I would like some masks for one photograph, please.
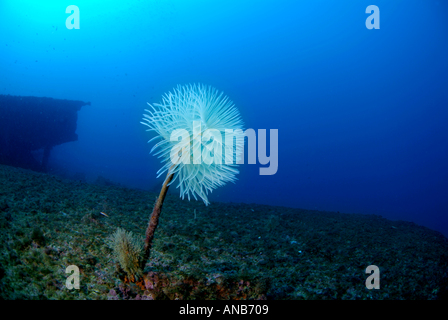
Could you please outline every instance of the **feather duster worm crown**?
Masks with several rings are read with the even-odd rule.
[[[156,135],[150,142],[155,139],[161,140],[152,147],[151,153],[155,150],[164,165],[157,173],[158,177],[169,170],[174,176],[170,184],[176,182],[182,198],[186,195],[190,201],[190,194],[196,199],[200,198],[208,205],[207,193],[227,182],[234,182],[238,173],[235,163],[241,159],[244,148],[244,141],[243,124],[238,110],[228,98],[213,87],[200,84],[179,86],[163,96],[160,104],[148,104],[153,110],[147,110],[141,123],[150,128],[146,131],[154,131]],[[173,166],[173,155],[177,155],[182,150],[182,158]],[[215,161],[207,161],[206,156],[212,153]],[[223,147],[225,151],[224,162],[220,158]],[[177,135],[181,140],[172,136]],[[225,135],[225,139],[221,138]],[[215,150],[214,154],[211,150]]]

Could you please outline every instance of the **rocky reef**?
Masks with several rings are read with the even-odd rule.
[[[77,112],[85,105],[90,105],[90,103],[80,101],[56,99],[44,97],[22,96],[0,95],[0,163],[12,166],[20,167],[37,171],[46,171],[46,166],[52,148],[60,144],[77,140],[77,134],[75,133],[77,125]],[[41,155],[38,159],[31,153],[37,150],[42,150]]]

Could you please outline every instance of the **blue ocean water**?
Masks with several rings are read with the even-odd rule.
[[[378,214],[387,218],[411,221],[448,234],[448,75],[448,4],[444,1],[321,1],[317,0],[295,1],[194,1],[179,0],[141,1],[49,1],[1,0],[0,5],[0,94],[79,100],[92,102],[78,112],[77,141],[60,145],[53,149],[49,164],[50,171],[71,175],[83,172],[91,181],[100,175],[125,186],[144,189],[158,188],[163,180],[155,178],[161,162],[148,153],[152,146],[146,143],[152,137],[140,123],[147,102],[159,102],[163,94],[179,84],[204,83],[224,92],[240,110],[246,129],[278,129],[278,170],[275,175],[263,176],[259,174],[260,163],[241,165],[237,182],[218,189],[208,198],[212,201],[256,203],[352,213]],[[380,10],[380,29],[368,29],[366,8],[374,3]],[[79,7],[80,29],[67,29],[68,5]]]

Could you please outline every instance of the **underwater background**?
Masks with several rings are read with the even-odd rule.
[[[376,1],[381,14],[380,30],[365,27],[367,1],[131,1],[127,2],[79,1],[80,29],[67,29],[65,8],[72,3],[61,1],[4,1],[0,5],[1,52],[0,94],[52,97],[92,102],[78,113],[78,141],[54,147],[48,168],[67,174],[85,173],[87,179],[94,180],[99,175],[126,186],[147,189],[161,184],[154,173],[160,166],[157,158],[148,153],[152,146],[145,143],[152,137],[140,123],[146,104],[160,102],[161,96],[179,84],[202,83],[213,86],[228,96],[240,111],[246,128],[279,130],[278,172],[271,176],[259,176],[260,163],[241,165],[238,183],[215,190],[209,200],[267,204],[355,213],[379,214],[388,218],[413,221],[448,234],[448,140],[448,78],[447,3],[443,1]]]
[[[160,102],[163,94],[180,84],[201,83],[215,87],[229,97],[240,111],[246,129],[278,129],[278,171],[273,175],[259,175],[260,163],[239,165],[238,181],[215,190],[209,197],[210,202],[239,203],[279,206],[311,210],[380,215],[386,219],[410,221],[448,235],[448,15],[448,1],[324,1],[320,0],[294,1],[220,1],[173,0],[145,1],[48,1],[0,0],[0,95],[49,97],[91,102],[79,111],[76,132],[79,140],[54,147],[49,158],[48,173],[65,178],[82,177],[88,182],[96,181],[99,177],[128,188],[158,192],[163,181],[155,175],[161,166],[160,160],[148,153],[153,145],[146,142],[153,137],[140,122],[147,104]],[[374,3],[380,10],[380,29],[366,29],[366,8]],[[65,23],[69,14],[64,11],[69,4],[79,6],[80,29],[67,29]],[[199,210],[207,210],[201,200],[192,204]],[[172,187],[172,196],[178,198],[179,190]]]

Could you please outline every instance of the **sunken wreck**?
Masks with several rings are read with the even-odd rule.
[[[37,171],[46,171],[47,165],[51,150],[54,146],[68,142],[75,141],[79,138],[76,133],[77,123],[77,113],[84,105],[90,105],[90,102],[56,99],[44,97],[22,96],[0,95],[0,163],[7,165],[29,169]],[[34,157],[32,152],[42,150],[40,157]]]

